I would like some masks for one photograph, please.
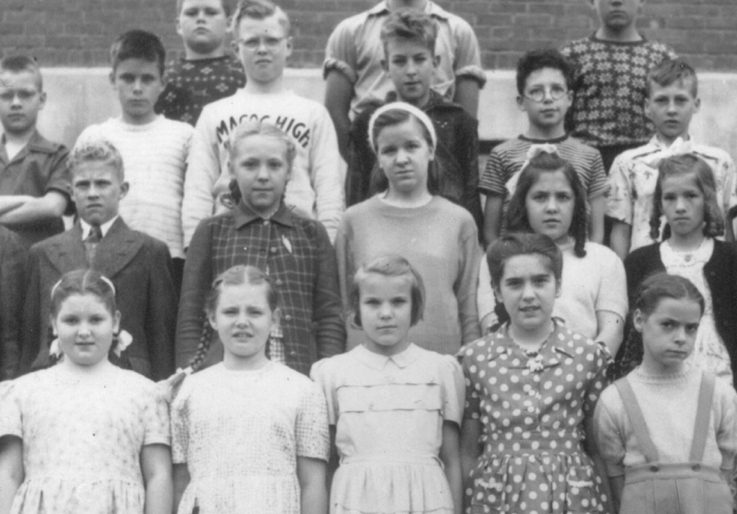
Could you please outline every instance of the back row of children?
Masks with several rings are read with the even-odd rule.
[[[51,290],[51,322],[58,339],[59,360],[54,366],[0,385],[0,512],[25,513],[121,512],[140,513],[197,512],[328,513],[368,512],[454,513],[509,512],[731,513],[732,503],[728,482],[737,450],[737,393],[724,381],[688,363],[705,306],[699,290],[684,277],[662,273],[647,278],[638,292],[632,319],[643,348],[641,363],[623,379],[606,388],[607,348],[570,330],[552,316],[562,277],[563,256],[553,240],[542,234],[509,233],[493,244],[487,254],[497,296],[510,319],[496,332],[461,349],[458,361],[412,344],[408,330],[422,318],[426,295],[421,276],[403,256],[379,256],[357,270],[351,297],[355,322],[362,330],[362,343],[347,353],[316,362],[308,378],[266,357],[273,328],[278,319],[280,295],[271,278],[257,267],[237,265],[215,279],[205,305],[208,321],[223,345],[223,361],[184,380],[173,398],[136,373],[110,364],[125,343],[114,285],[97,271],[86,269],[67,272]],[[328,494],[327,479],[331,448],[341,457]],[[602,457],[609,477],[608,489],[595,463]]]

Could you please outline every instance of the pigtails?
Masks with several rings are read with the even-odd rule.
[[[660,233],[661,219],[663,215],[661,204],[662,188],[661,184],[662,180],[662,176],[657,180],[653,198],[653,207],[650,219],[650,236],[653,241],[658,241],[660,237]],[[669,226],[666,224],[663,231],[664,240],[665,239],[670,236]]]
[[[234,177],[229,183],[230,200],[232,201],[233,206],[238,205],[242,199],[242,195],[236,179]]]
[[[203,323],[202,329],[199,342],[194,357],[189,361],[189,366],[194,371],[200,370],[204,362],[212,344],[213,329],[206,318]]]

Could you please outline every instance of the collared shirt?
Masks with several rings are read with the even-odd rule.
[[[79,222],[82,232],[82,240],[85,241],[89,236],[91,228],[91,225],[82,219],[80,218]],[[107,234],[114,222],[118,219],[119,215],[116,215],[108,221],[100,225],[101,232],[103,238]]]
[[[387,2],[383,1],[368,10],[343,20],[335,29],[328,40],[323,70],[324,75],[333,70],[341,72],[353,84],[354,94],[351,104],[351,110],[354,117],[371,103],[381,103],[393,86],[381,63],[384,57],[384,50],[380,38],[381,29],[390,12]],[[441,57],[434,74],[433,87],[436,91],[449,98],[453,98],[456,79],[460,77],[475,79],[482,87],[486,79],[481,64],[478,41],[470,25],[460,17],[446,11],[433,2],[428,0],[424,11],[436,21],[438,29],[435,54]]]
[[[263,219],[242,203],[231,211],[202,221],[196,230],[188,251],[185,266],[178,326],[177,349],[177,364],[186,365],[196,350],[205,320],[203,312],[205,298],[215,277],[232,266],[240,264],[256,266],[270,275],[276,288],[281,315],[280,323],[284,337],[285,363],[294,369],[307,374],[312,363],[318,359],[342,352],[345,347],[345,333],[338,290],[336,257],[323,226],[319,222],[295,216],[284,204],[270,219]]]
[[[662,158],[670,155],[669,148],[654,135],[646,145],[623,152],[615,160],[611,169],[609,179],[610,187],[606,215],[631,226],[630,251],[656,242],[650,236],[650,219],[652,214],[654,193],[658,175],[657,165]],[[705,161],[713,171],[716,187],[716,201],[723,215],[737,205],[737,179],[734,162],[728,153],[718,148],[689,141],[690,151]]]
[[[47,140],[36,131],[24,148],[19,151],[12,159],[8,159],[4,146],[4,134],[0,146],[0,195],[27,195],[40,198],[50,191],[55,191],[63,195],[71,206],[71,185],[67,163],[68,151],[65,146]],[[18,234],[27,246],[63,231],[64,227],[61,217],[56,217],[16,226],[8,227]]]

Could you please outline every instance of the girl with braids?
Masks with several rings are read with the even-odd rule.
[[[205,301],[208,322],[217,333],[224,349],[222,362],[185,378],[171,406],[175,496],[179,514],[207,513],[327,514],[326,472],[329,444],[327,409],[325,399],[318,387],[306,377],[283,365],[269,360],[266,355],[267,342],[281,313],[277,306],[277,294],[271,279],[257,267],[239,265],[232,267],[216,278]]]
[[[51,290],[51,323],[62,357],[53,367],[28,374],[9,383],[0,394],[0,513],[28,514],[35,513],[76,514],[82,512],[93,514],[123,513],[134,514],[172,512],[172,486],[168,408],[155,383],[140,375],[113,365],[107,357],[116,349],[121,316],[116,306],[114,286],[110,280],[92,269],[67,272]]]
[[[531,148],[510,202],[507,213],[507,231],[530,232],[547,235],[556,243],[563,255],[563,272],[559,297],[555,303],[553,315],[564,320],[570,329],[588,338],[605,343],[611,354],[615,355],[622,341],[624,319],[627,312],[627,301],[624,269],[621,261],[611,250],[599,244],[587,241],[587,211],[586,196],[575,170],[568,161],[562,159],[553,145],[538,145]],[[492,301],[488,271],[482,266],[479,297],[480,302]],[[488,326],[493,304],[480,308],[487,318],[483,326]],[[501,321],[505,321],[507,317],[500,304],[497,308]]]
[[[737,251],[732,245],[716,239],[724,230],[724,222],[717,202],[714,175],[706,162],[694,154],[683,154],[661,160],[653,201],[653,210],[650,223],[652,237],[657,241],[661,231],[661,218],[665,217],[666,223],[662,231],[664,241],[640,248],[631,253],[625,260],[628,289],[632,295],[646,277],[656,272],[663,271],[685,277],[695,284],[705,299],[705,310],[696,335],[695,346],[690,361],[733,383],[737,352]],[[635,367],[642,357],[642,344],[636,332],[630,330],[618,363],[617,374],[623,374]]]
[[[187,252],[178,320],[176,345],[177,365],[183,367],[188,364],[200,342],[205,344],[199,348],[210,349],[198,363],[205,366],[222,360],[222,348],[210,329],[204,317],[204,301],[213,278],[236,264],[253,265],[267,272],[280,288],[282,317],[274,326],[267,353],[269,357],[307,375],[313,361],[343,352],[345,343],[345,329],[342,320],[335,255],[325,230],[319,222],[298,217],[284,201],[284,194],[290,177],[295,154],[295,144],[278,128],[263,122],[247,121],[232,131],[230,145],[231,200],[233,205],[230,211],[202,221],[195,232]]]

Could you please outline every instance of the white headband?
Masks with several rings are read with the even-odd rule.
[[[368,137],[371,148],[376,152],[376,147],[373,134],[375,123],[379,116],[391,110],[397,110],[409,113],[420,121],[426,129],[430,135],[433,150],[437,148],[437,137],[433,123],[427,115],[423,111],[408,103],[399,101],[389,103],[382,106],[373,113],[370,119],[368,127]]]

